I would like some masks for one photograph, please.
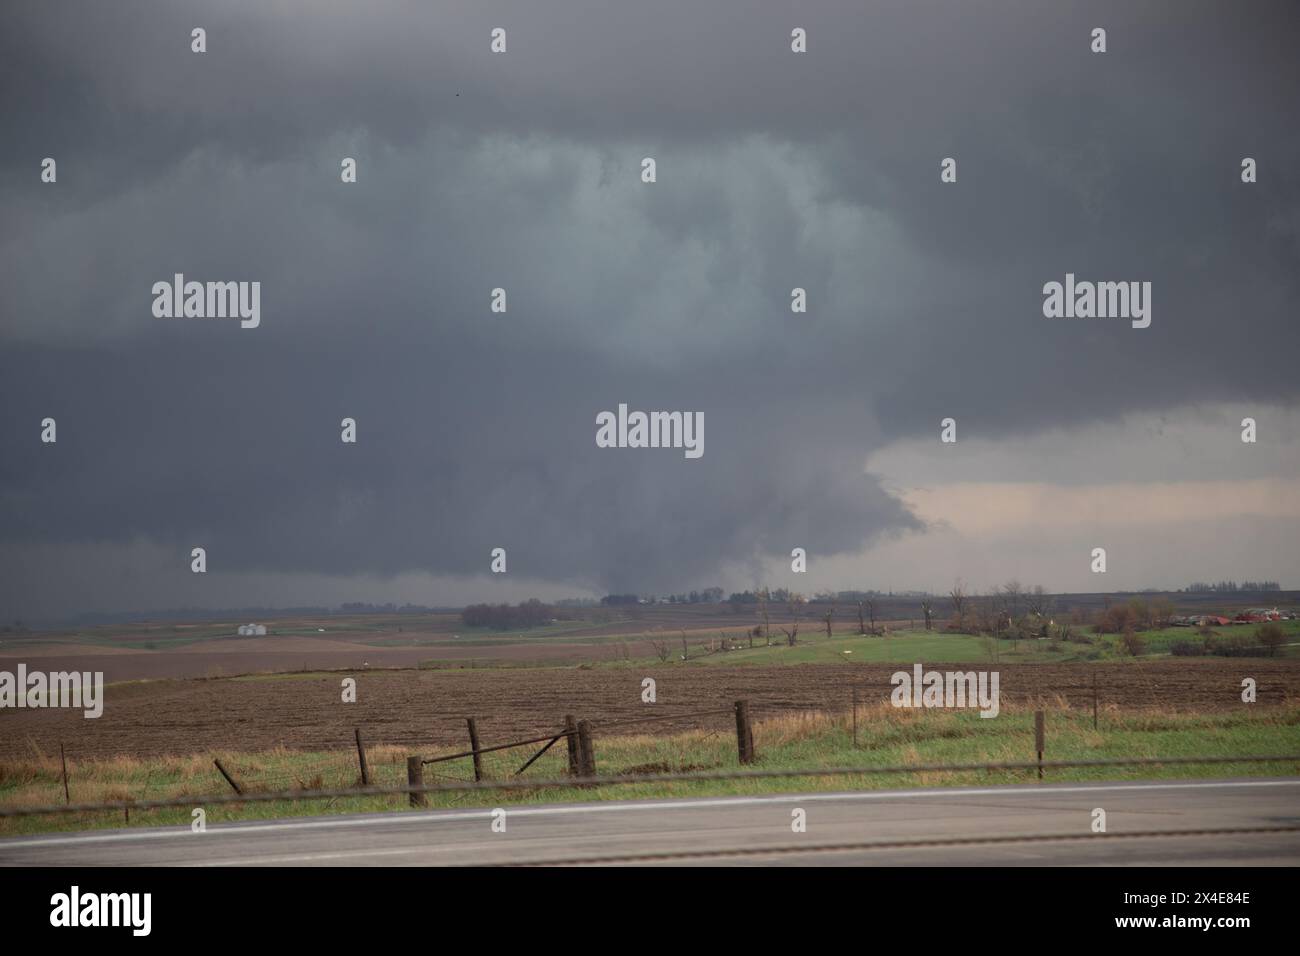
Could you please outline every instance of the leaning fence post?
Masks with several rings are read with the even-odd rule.
[[[62,780],[65,793],[65,802],[70,803],[69,785],[66,758],[64,750],[64,745],[60,741],[60,753],[62,765]]]
[[[422,759],[418,756],[408,756],[407,765],[408,787],[423,787],[423,766]],[[428,805],[426,793],[413,791],[409,793],[410,806],[415,807]]]
[[[734,705],[735,711],[739,760],[741,764],[748,764],[754,762],[754,747],[747,700],[737,700]]]
[[[1094,670],[1093,677],[1093,718],[1094,730],[1097,730],[1098,724],[1098,683],[1097,674]]]
[[[576,718],[572,715],[566,715],[564,719],[564,729],[566,734],[568,753],[568,768],[570,776],[580,776],[580,768],[579,743]]]
[[[475,719],[474,717],[466,717],[469,734],[471,747],[475,781],[480,783],[483,778],[479,739]]]
[[[594,749],[591,733],[591,727],[588,719],[577,721],[579,756],[579,775],[583,777],[595,777],[596,771]]]
[[[238,795],[242,795],[243,789],[230,772],[228,772],[219,759],[214,759],[214,764],[229,784]]]
[[[366,753],[364,747],[361,733],[359,727],[355,729],[355,740],[359,761],[362,786],[369,786],[371,781]]]
[[[1043,761],[1045,746],[1045,722],[1044,711],[1039,710],[1035,712],[1035,737],[1038,765],[1038,779],[1043,780]]]
[[[853,746],[855,750],[858,749],[858,702],[859,694],[856,685],[853,689],[853,722],[852,726],[853,732]]]

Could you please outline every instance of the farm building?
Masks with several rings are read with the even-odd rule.
[[[265,636],[267,632],[266,626],[258,624],[247,624],[245,625],[240,625],[237,630],[238,635],[243,636]]]
[[[1278,609],[1252,608],[1238,614],[1235,619],[1238,623],[1260,623],[1280,620],[1282,616]]]

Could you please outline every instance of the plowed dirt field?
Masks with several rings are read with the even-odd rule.
[[[86,720],[78,710],[0,710],[0,758],[58,753],[60,740],[78,757],[251,751],[276,747],[310,750],[348,747],[354,727],[361,726],[370,742],[424,748],[465,744],[464,716],[475,715],[484,745],[558,730],[566,713],[591,720],[599,733],[666,733],[691,727],[727,727],[728,716],[688,717],[646,725],[611,722],[724,707],[743,697],[751,701],[756,719],[789,710],[845,711],[857,687],[864,702],[888,699],[890,674],[909,665],[806,665],[788,666],[662,666],[639,668],[366,671],[253,678],[146,682],[109,686],[103,716]],[[1254,659],[1237,661],[1173,660],[1107,665],[1000,665],[1003,707],[1043,699],[1049,705],[1091,709],[1093,676],[1097,677],[1101,708],[1217,711],[1239,707],[1243,676],[1257,680],[1261,709],[1300,699],[1300,661]],[[357,703],[341,703],[341,680],[348,675],[357,677]],[[657,680],[657,704],[641,702],[641,680],[649,675]],[[953,665],[950,670],[974,670],[981,665]]]

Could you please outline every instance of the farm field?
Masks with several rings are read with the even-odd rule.
[[[1092,643],[998,640],[908,627],[906,622],[888,621],[888,636],[867,637],[856,634],[856,625],[841,613],[828,640],[819,622],[804,620],[796,647],[787,647],[774,619],[772,645],[751,638],[752,616],[708,606],[667,606],[645,610],[639,619],[564,622],[526,631],[495,631],[463,628],[456,614],[428,616],[388,615],[273,621],[266,637],[235,637],[234,624],[109,626],[74,632],[41,632],[0,638],[0,668],[11,668],[21,661],[34,670],[76,669],[103,672],[107,681],[224,677],[252,674],[344,669],[521,667],[658,662],[660,649],[670,661],[680,659],[684,637],[690,660],[714,664],[767,664],[910,661],[1010,663],[1056,663],[1124,657],[1116,635],[1095,636]],[[1196,628],[1167,628],[1143,633],[1147,657],[1167,654],[1175,641],[1200,641]],[[1300,621],[1281,622],[1289,643],[1277,653],[1300,658]],[[1215,635],[1229,638],[1253,634],[1254,626],[1214,628]]]
[[[1013,663],[1135,660],[1121,649],[1119,635],[1084,634],[1091,643],[1054,642],[1043,639],[1010,640],[925,630],[894,630],[887,636],[867,636],[835,631],[830,639],[821,631],[801,630],[798,644],[792,647],[774,637],[772,645],[763,645],[760,638],[752,648],[745,643],[737,649],[707,655],[696,639],[691,642],[692,659],[705,664],[823,663],[841,658],[854,662],[922,661],[927,662]],[[1167,656],[1173,643],[1203,640],[1195,629],[1171,627],[1141,633],[1146,646],[1142,659]],[[1289,643],[1278,649],[1278,657],[1300,657],[1300,620],[1279,623]],[[1211,628],[1217,638],[1253,635],[1255,626]],[[668,643],[669,649],[679,656],[681,646]]]
[[[651,656],[653,648],[644,640],[645,622],[628,620],[574,621],[518,632],[464,628],[458,615],[373,615],[279,620],[269,623],[266,637],[236,637],[236,623],[109,625],[75,630],[6,634],[0,638],[0,669],[23,661],[30,669],[55,670],[74,665],[81,670],[102,671],[107,681],[233,676],[243,674],[372,667],[405,668],[431,661],[448,666],[532,666],[540,664],[608,661]],[[679,618],[692,634],[715,616],[711,612]]]
[[[53,645],[32,645],[24,650],[0,650],[0,668],[12,669],[19,660],[36,670],[62,670],[67,668],[103,672],[107,682],[196,678],[213,678],[253,674],[321,670],[383,668],[411,668],[437,661],[437,666],[460,667],[524,666],[591,661],[612,661],[621,658],[621,649],[562,643],[519,643],[376,646],[344,641],[328,641],[275,636],[195,644],[175,652]],[[643,657],[652,653],[648,644],[635,648],[636,656]]]
[[[913,664],[850,664],[839,661],[829,664],[714,666],[643,664],[577,667],[321,672],[203,680],[135,682],[108,686],[103,716],[89,721],[73,710],[0,710],[0,759],[57,754],[60,740],[78,757],[128,755],[140,757],[245,749],[322,750],[345,746],[358,725],[374,743],[418,747],[465,744],[464,716],[475,715],[484,743],[516,739],[556,730],[566,713],[601,722],[730,706],[737,698],[751,700],[758,718],[796,711],[838,711],[848,706],[856,689],[864,702],[887,700],[891,674]],[[1051,700],[1054,706],[1091,709],[1094,675],[1102,708],[1120,711],[1151,709],[1222,711],[1239,709],[1242,677],[1257,680],[1260,710],[1300,700],[1300,659],[1166,659],[1089,664],[998,664],[1004,706],[1031,700]],[[727,717],[684,718],[658,725],[664,732],[725,726]],[[641,703],[641,681],[648,676],[657,681],[657,704]],[[341,680],[351,675],[357,680],[357,702],[341,702]]]

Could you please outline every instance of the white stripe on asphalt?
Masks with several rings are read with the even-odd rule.
[[[167,864],[190,868],[293,864],[345,859],[400,856],[407,856],[415,854],[426,854],[437,847],[421,846],[378,850],[374,849],[325,853],[286,855],[270,857],[254,857],[225,860],[204,861]],[[457,850],[465,850],[462,846]]]
[[[823,794],[809,793],[756,797],[731,797],[691,800],[643,802],[620,802],[509,808],[509,817],[558,815],[582,813],[687,809],[763,805],[792,802],[876,800],[984,796],[1046,795],[1089,792],[1210,789],[1300,786],[1300,780],[1088,785],[1081,786],[1027,785],[1014,787],[851,792]],[[383,812],[369,816],[305,820],[264,824],[251,823],[213,825],[202,836],[256,833],[409,823],[431,823],[490,818],[491,809],[433,813]],[[54,836],[0,841],[0,852],[13,848],[131,841],[194,836],[188,825],[173,829],[69,836]]]

